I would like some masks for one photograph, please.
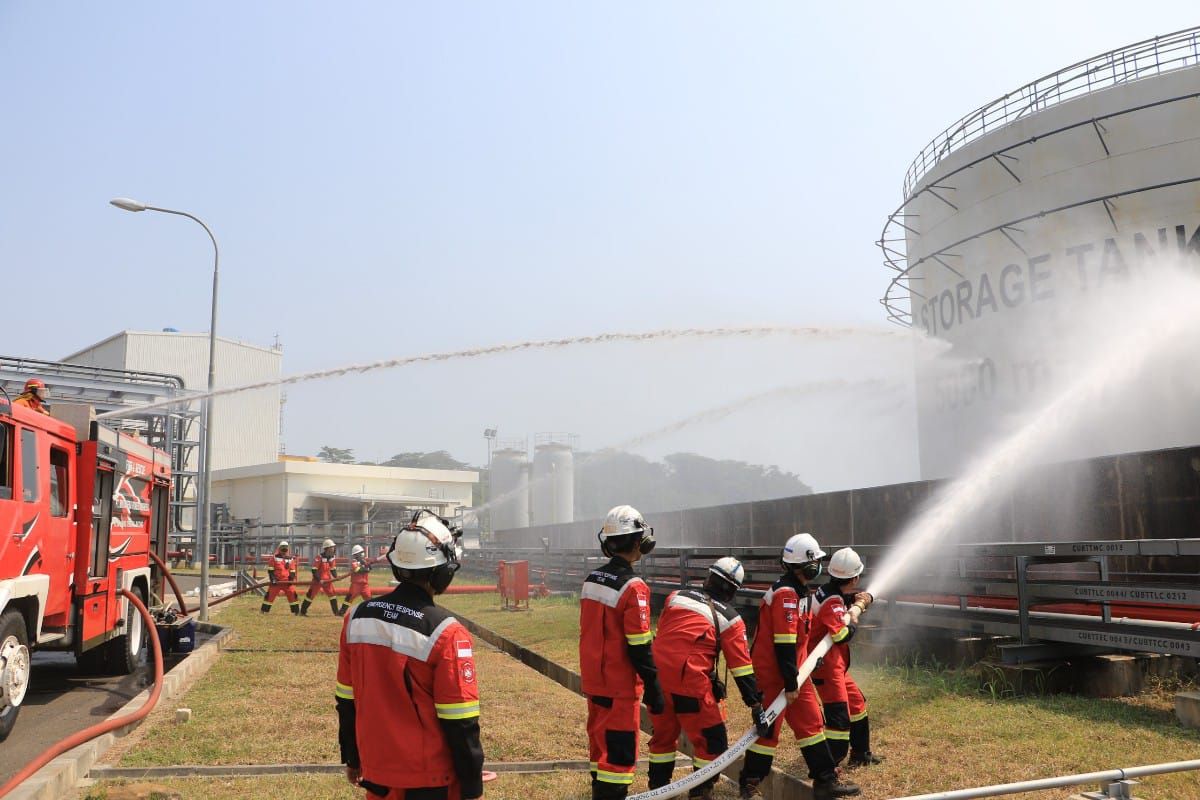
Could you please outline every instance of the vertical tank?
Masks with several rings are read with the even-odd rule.
[[[489,496],[492,530],[502,530],[527,527],[529,523],[529,467],[524,443],[498,443],[498,449],[493,452],[491,464],[491,480]]]
[[[547,434],[535,434],[535,451],[531,487],[534,525],[562,524],[574,522],[574,448],[577,437],[571,434]]]

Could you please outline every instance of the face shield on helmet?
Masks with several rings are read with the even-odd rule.
[[[603,528],[597,535],[603,553],[611,559],[616,552],[611,545],[633,540],[637,542],[639,551],[644,555],[650,553],[656,545],[653,535],[653,528],[648,526],[643,516],[634,507],[627,505],[613,507],[607,514]],[[627,547],[618,547],[622,552],[627,551]],[[631,537],[628,541],[623,537]]]
[[[34,394],[40,398],[44,398],[46,389],[44,382],[36,378],[31,378],[25,383],[24,390],[26,392]]]
[[[355,545],[352,547],[351,554],[352,556],[356,556],[364,554],[364,548],[360,545]]]
[[[386,556],[398,579],[411,578],[415,572],[429,570],[429,583],[435,594],[440,594],[448,587],[459,567],[460,548],[455,535],[445,520],[427,510],[421,510],[415,513],[410,523],[398,532]]]
[[[827,555],[820,547],[815,537],[808,533],[801,533],[790,537],[783,549],[781,560],[787,569],[798,568],[803,576],[810,581],[820,575],[822,570],[821,560]]]

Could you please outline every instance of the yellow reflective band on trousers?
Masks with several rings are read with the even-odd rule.
[[[826,740],[826,734],[823,732],[819,734],[798,740],[797,745],[803,748],[804,747],[814,745]]]
[[[840,642],[847,638],[850,634],[850,628],[847,625],[831,637],[835,643]]]
[[[478,701],[471,701],[462,703],[440,704],[435,703],[436,716],[441,719],[465,719],[479,716],[480,712],[480,706]]]
[[[651,632],[647,631],[647,632],[635,634],[625,634],[628,644],[635,645],[649,644],[652,640],[653,637]]]
[[[735,677],[743,677],[747,675],[754,675],[754,670],[753,665],[744,665],[746,666],[737,667],[730,670],[730,673]]]
[[[865,708],[861,713],[850,715],[849,719],[852,723],[860,721],[866,719],[869,714]]]
[[[830,740],[849,741],[850,736],[849,731],[826,728],[825,733],[825,737]]]
[[[350,700],[354,700],[354,691],[352,686],[339,683],[336,684],[335,695],[336,697]]]
[[[673,763],[676,758],[676,753],[673,751],[669,753],[649,753],[649,763]]]
[[[695,769],[699,769],[705,766],[712,761],[699,758],[694,756],[692,760]]]
[[[597,780],[602,782],[616,784],[623,784],[625,785],[632,784],[634,776],[634,772],[624,773],[618,773],[597,769],[595,771]]]
[[[774,643],[797,643],[797,634],[774,634],[773,639]]]
[[[776,751],[776,747],[762,745],[755,743],[748,746],[748,751],[767,756],[773,757]]]

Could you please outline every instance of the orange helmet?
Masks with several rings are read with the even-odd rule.
[[[26,381],[24,388],[24,392],[35,392],[39,395],[43,395],[46,391],[46,387],[43,381],[37,378],[31,378]]]

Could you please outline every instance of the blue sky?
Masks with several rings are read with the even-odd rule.
[[[106,203],[118,194],[192,211],[212,225],[222,246],[221,334],[267,345],[279,334],[288,372],[432,350],[611,330],[763,323],[881,326],[885,274],[874,244],[912,157],[935,133],[971,109],[1031,79],[1106,49],[1195,24],[1194,4],[1074,2],[801,4],[797,3],[510,3],[448,4],[259,2],[72,4],[8,1],[0,5],[0,149],[0,260],[10,281],[6,354],[56,358],[123,328],[207,330],[210,251],[201,231],[184,219],[125,214]],[[510,436],[551,429],[579,430],[587,447],[608,444],[736,397],[809,380],[880,376],[897,356],[776,342],[581,351],[326,383],[290,390],[285,435],[290,450],[312,452],[323,443],[353,447],[370,459],[405,449],[449,449],[465,459],[483,460],[482,427],[497,425]],[[915,477],[910,407],[848,413],[844,397],[781,407],[665,441],[646,455],[682,449],[784,464],[820,488]]]

